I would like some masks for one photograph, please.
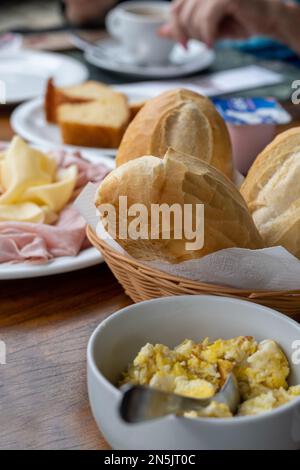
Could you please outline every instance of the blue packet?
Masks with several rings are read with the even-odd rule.
[[[291,122],[291,117],[278,102],[275,98],[262,98],[258,97],[256,98],[232,98],[230,99],[214,98],[212,100],[215,106],[226,122],[233,125],[240,125],[279,124],[285,124]]]

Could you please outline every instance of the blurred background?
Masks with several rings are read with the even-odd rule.
[[[45,1],[39,0],[2,0],[0,6],[1,15],[0,16],[0,32],[2,32],[13,29],[36,28],[47,28],[58,27],[62,25],[64,21],[61,12],[60,6],[58,0],[49,0]]]

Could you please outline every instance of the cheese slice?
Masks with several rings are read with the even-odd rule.
[[[76,164],[64,169],[57,169],[57,163],[55,159],[31,147],[19,137],[15,137],[5,154],[1,156],[0,163],[0,221],[18,221],[52,223],[56,220],[58,214],[69,201],[74,191],[78,175]]]

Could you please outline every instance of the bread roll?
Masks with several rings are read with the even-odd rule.
[[[169,149],[163,159],[152,156],[146,156],[130,161],[114,170],[106,177],[97,191],[95,203],[98,208],[103,204],[112,204],[117,212],[116,226],[107,229],[111,235],[116,228],[116,240],[133,257],[143,260],[159,260],[176,263],[186,260],[200,258],[208,254],[225,248],[236,247],[255,249],[264,246],[250,215],[245,202],[236,187],[218,171],[201,160],[173,150]],[[168,206],[179,204],[182,210],[185,204],[191,204],[193,208],[193,223],[195,228],[196,216],[196,204],[204,204],[205,218],[205,235],[204,246],[196,250],[187,249],[186,243],[192,241],[184,236],[180,239],[175,239],[174,233],[176,229],[173,218],[171,218],[171,236],[169,240],[161,238],[163,229],[161,220],[159,226],[159,240],[151,239],[150,231],[151,223],[151,204],[168,204]],[[124,223],[124,214],[120,209],[120,196],[127,196],[128,208],[136,203],[144,204],[148,211],[148,227],[147,234],[149,239],[121,239],[119,232],[120,225]],[[128,224],[135,218],[125,216]],[[102,213],[104,222],[107,222],[107,214]]]
[[[300,258],[300,143],[300,127],[291,129],[279,135],[257,158],[251,168],[241,188],[241,192],[247,203],[256,225],[267,247],[280,245],[284,247],[298,258]]]
[[[153,99],[147,101],[128,127],[121,143],[117,156],[117,166],[144,155],[155,155],[162,159],[169,147],[188,154],[205,161],[219,170],[232,180],[233,175],[232,154],[230,138],[224,121],[209,99],[191,91],[183,89],[179,89],[166,92]]]

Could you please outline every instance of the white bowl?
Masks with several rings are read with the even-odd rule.
[[[289,358],[292,371],[290,378],[290,384],[300,384],[300,365],[293,365],[290,360],[293,353],[292,344],[295,340],[300,339],[300,325],[287,317],[272,310],[249,302],[227,298],[210,296],[182,296],[162,298],[133,305],[122,310],[103,321],[93,334],[88,345],[88,386],[91,405],[94,416],[99,428],[113,448],[130,450],[145,449],[183,449],[295,449],[300,448],[300,399],[298,398],[283,406],[259,416],[253,416],[229,418],[205,418],[192,419],[172,416],[139,424],[126,424],[121,420],[118,410],[121,393],[115,386],[121,374],[146,342],[155,343],[163,343],[172,347],[186,338],[199,341],[208,336],[212,339],[223,338],[230,338],[241,335],[250,335],[259,341],[268,338],[276,340]]]

